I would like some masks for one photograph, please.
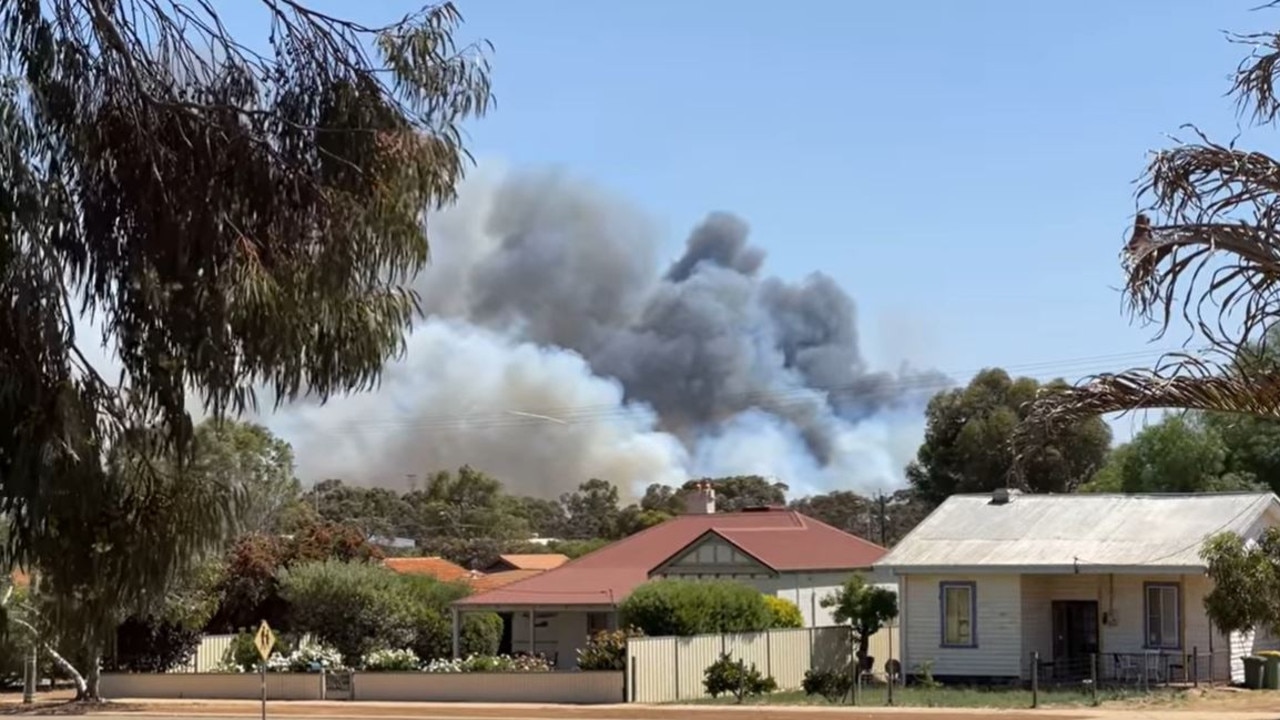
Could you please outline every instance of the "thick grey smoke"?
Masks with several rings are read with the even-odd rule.
[[[760,472],[801,487],[891,485],[901,476],[901,442],[892,437],[906,415],[915,414],[945,379],[936,374],[870,373],[859,349],[854,302],[831,278],[816,272],[798,284],[761,276],[766,254],[749,242],[749,226],[736,216],[713,212],[689,234],[684,253],[664,268],[658,259],[660,236],[641,213],[587,185],[551,173],[474,178],[467,183],[457,206],[432,218],[433,264],[417,282],[428,318],[415,333],[406,359],[388,369],[382,392],[332,402],[323,408],[298,407],[284,418],[306,472],[323,461],[331,474],[378,483],[466,462],[491,471],[524,491],[552,495],[592,476],[640,485],[706,472]]]

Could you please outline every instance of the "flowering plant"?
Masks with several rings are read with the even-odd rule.
[[[374,651],[364,658],[364,670],[371,672],[401,672],[418,670],[421,665],[421,661],[413,651],[404,649],[385,649]]]
[[[516,656],[500,655],[472,655],[464,659],[437,659],[428,664],[422,669],[426,672],[443,673],[490,672],[548,672],[552,670],[550,662],[542,655],[520,655]]]

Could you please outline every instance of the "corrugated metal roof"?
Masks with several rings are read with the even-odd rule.
[[[564,554],[554,553],[546,553],[542,554],[501,554],[498,561],[491,566],[489,572],[500,572],[506,570],[550,570],[569,562],[570,558]]]
[[[1245,532],[1268,508],[1280,506],[1280,501],[1271,493],[1249,493],[1141,495],[1093,494],[1065,495],[1013,494],[1007,504],[993,504],[991,494],[951,496],[875,565],[899,571],[965,568],[1015,569],[1020,568],[1099,570],[1104,568],[1139,567],[1191,568],[1204,566],[1199,554],[1205,537],[1224,531]]]
[[[401,557],[385,558],[383,562],[384,566],[398,573],[404,574],[427,575],[444,582],[450,582],[466,578],[469,574],[468,570],[441,557],[435,556],[428,557]]]

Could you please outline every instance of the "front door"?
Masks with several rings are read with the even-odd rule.
[[[1098,603],[1094,601],[1054,601],[1052,605],[1053,621],[1053,673],[1056,677],[1069,678],[1089,677],[1090,672],[1090,657],[1099,650],[1099,626]]]

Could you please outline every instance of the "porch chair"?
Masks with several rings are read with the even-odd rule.
[[[1115,672],[1115,679],[1121,683],[1136,682],[1140,680],[1141,676],[1141,671],[1134,657],[1119,653],[1113,653]]]

